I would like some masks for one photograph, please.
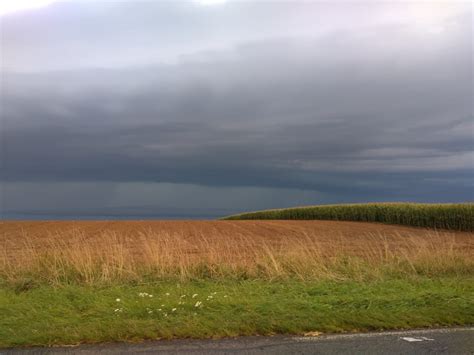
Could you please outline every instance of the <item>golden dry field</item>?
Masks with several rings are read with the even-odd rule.
[[[231,277],[272,279],[290,277],[302,279],[336,279],[377,277],[382,272],[413,273],[468,272],[473,269],[474,233],[443,231],[371,223],[330,221],[269,221],[15,221],[0,221],[0,275],[6,282],[16,282],[30,278],[52,284],[70,281],[92,284],[118,280],[139,281],[178,277],[182,279]]]

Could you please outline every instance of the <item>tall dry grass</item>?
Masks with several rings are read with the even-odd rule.
[[[388,274],[404,276],[419,275],[472,274],[474,269],[472,238],[457,238],[455,233],[431,231],[422,234],[368,233],[353,239],[348,235],[336,234],[326,238],[320,234],[302,231],[288,237],[273,238],[249,233],[245,231],[228,234],[217,231],[188,233],[151,230],[138,231],[132,235],[122,234],[116,231],[106,230],[91,235],[80,229],[49,234],[40,240],[33,235],[24,234],[15,239],[15,245],[5,245],[0,252],[0,279],[7,284],[30,282],[58,285],[66,283],[95,284],[105,284],[117,282],[141,282],[164,279],[237,279],[252,278],[271,279],[294,278],[305,280],[327,279],[338,280],[362,280],[382,278]]]

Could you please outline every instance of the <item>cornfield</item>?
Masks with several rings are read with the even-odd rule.
[[[429,204],[407,203],[368,203],[362,204],[323,205],[259,211],[246,213],[226,217],[223,219],[233,220],[327,220],[373,222],[439,229],[466,231],[474,231],[474,203],[452,204]]]

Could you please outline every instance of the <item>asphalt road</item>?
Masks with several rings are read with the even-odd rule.
[[[354,354],[474,354],[474,328],[457,328],[455,329],[420,330],[397,332],[390,332],[336,335],[328,335],[301,337],[280,336],[266,337],[246,337],[217,340],[187,340],[155,341],[136,344],[129,344],[121,343],[94,345],[82,345],[75,347],[18,349],[0,350],[0,354],[128,354],[241,354]]]

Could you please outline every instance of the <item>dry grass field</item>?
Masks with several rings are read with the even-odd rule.
[[[435,230],[361,222],[257,220],[229,221],[82,221],[0,221],[0,346],[75,344],[83,342],[134,341],[145,339],[196,338],[283,333],[334,332],[470,325],[473,321],[474,233]]]
[[[252,278],[275,279],[293,277],[304,280],[325,279],[357,279],[376,278],[384,273],[433,274],[473,272],[474,233],[433,230],[360,222],[320,221],[274,221],[52,221],[30,222],[0,221],[0,276],[6,283],[21,283],[30,280],[52,284],[71,282],[91,284],[119,281],[141,281],[171,278],[189,279],[198,278]]]

